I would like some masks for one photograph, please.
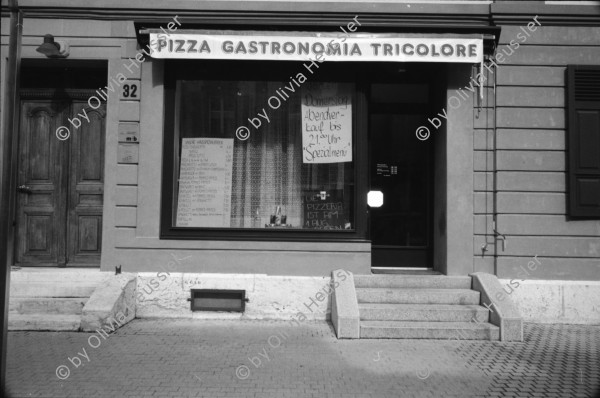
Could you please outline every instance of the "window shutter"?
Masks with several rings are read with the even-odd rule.
[[[577,218],[600,219],[600,66],[581,66],[571,65],[567,68],[568,108],[568,162],[569,166],[568,177],[568,212],[571,217]]]

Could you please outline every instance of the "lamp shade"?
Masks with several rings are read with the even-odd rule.
[[[44,37],[44,43],[37,48],[36,51],[45,55],[48,57],[59,57],[63,55],[60,52],[60,45],[54,41],[54,37],[50,34],[46,34]]]

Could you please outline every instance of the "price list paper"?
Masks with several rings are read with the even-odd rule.
[[[176,226],[181,227],[230,227],[233,156],[233,139],[197,138],[183,138],[182,145]]]

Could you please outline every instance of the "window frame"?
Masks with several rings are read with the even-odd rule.
[[[579,203],[579,195],[577,189],[577,182],[578,178],[587,177],[600,178],[600,168],[596,170],[584,170],[579,167],[578,156],[582,147],[587,147],[585,142],[581,142],[581,136],[578,122],[577,111],[582,110],[594,110],[600,113],[600,101],[590,100],[578,100],[576,96],[575,71],[596,71],[600,77],[600,66],[594,65],[568,65],[565,72],[566,82],[566,114],[567,118],[566,131],[566,155],[567,159],[566,182],[566,213],[568,218],[573,221],[582,220],[600,220],[600,204],[595,207],[585,207]],[[600,98],[600,92],[595,93],[596,98]]]
[[[322,81],[351,82],[355,84],[356,94],[356,103],[353,110],[353,131],[354,193],[353,230],[284,229],[250,228],[180,227],[173,226],[174,186],[177,170],[174,164],[174,143],[176,80],[272,80],[272,69],[268,64],[287,62],[298,66],[292,67],[299,72],[308,73],[301,62],[279,61],[220,61],[216,60],[198,61],[167,60],[165,64],[164,79],[164,111],[162,169],[161,188],[160,239],[203,240],[294,241],[356,241],[365,242],[367,233],[367,209],[366,198],[368,186],[368,152],[366,86],[362,79],[357,80],[356,68],[346,67],[339,62],[323,62],[316,74],[306,77],[311,81]]]

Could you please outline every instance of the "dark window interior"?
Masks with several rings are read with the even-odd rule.
[[[161,239],[183,239],[316,240],[368,240],[368,213],[366,197],[372,177],[369,162],[369,113],[382,118],[387,126],[401,125],[404,131],[402,137],[391,136],[392,130],[380,131],[381,144],[373,144],[387,156],[394,147],[407,156],[406,161],[417,156],[413,147],[420,143],[411,131],[416,116],[424,113],[423,105],[431,97],[421,90],[412,90],[411,83],[423,88],[424,79],[436,80],[441,66],[424,64],[403,65],[394,63],[322,62],[311,74],[301,62],[211,61],[188,61],[168,60],[165,66],[165,113],[161,226]],[[237,125],[250,125],[248,118],[256,118],[263,107],[273,116],[271,122],[257,130],[251,128],[251,136],[243,145],[264,145],[266,139],[275,148],[274,157],[289,157],[290,141],[299,139],[296,130],[301,123],[299,97],[292,94],[277,111],[269,108],[267,99],[299,72],[308,78],[302,85],[344,85],[352,88],[352,162],[333,164],[301,164],[298,173],[299,191],[304,198],[310,193],[317,197],[325,190],[327,196],[343,203],[343,219],[335,230],[318,228],[294,228],[305,221],[298,209],[299,203],[289,199],[289,188],[275,190],[275,200],[265,200],[256,184],[234,179],[243,156],[234,154],[232,198],[231,220],[201,227],[197,222],[191,226],[179,226],[177,220],[182,138],[235,138]],[[409,246],[426,247],[429,243],[429,227],[419,223],[428,223],[430,201],[420,196],[430,194],[430,165],[422,169],[416,164],[402,169],[402,175],[408,178],[402,189],[409,187],[413,192],[403,208],[409,219],[396,220],[416,225],[408,238]],[[280,201],[292,228],[267,228]],[[274,155],[258,148],[255,152],[246,152],[244,156],[258,158],[242,160],[251,167],[260,167],[260,157]],[[390,122],[390,115],[398,110],[406,114]],[[403,93],[389,91],[395,84],[402,84]],[[277,160],[271,167],[287,167],[288,163]],[[415,160],[420,164],[432,160],[426,157]],[[290,182],[278,177],[283,185]],[[436,82],[426,87],[440,87]],[[421,145],[430,148],[432,143]],[[252,179],[251,173],[244,177]],[[245,209],[234,208],[243,205]]]
[[[107,76],[107,61],[82,61],[43,59],[45,60],[35,60],[23,59],[21,66],[21,79],[20,88],[58,88],[81,89],[91,89],[95,90],[106,86]]]

